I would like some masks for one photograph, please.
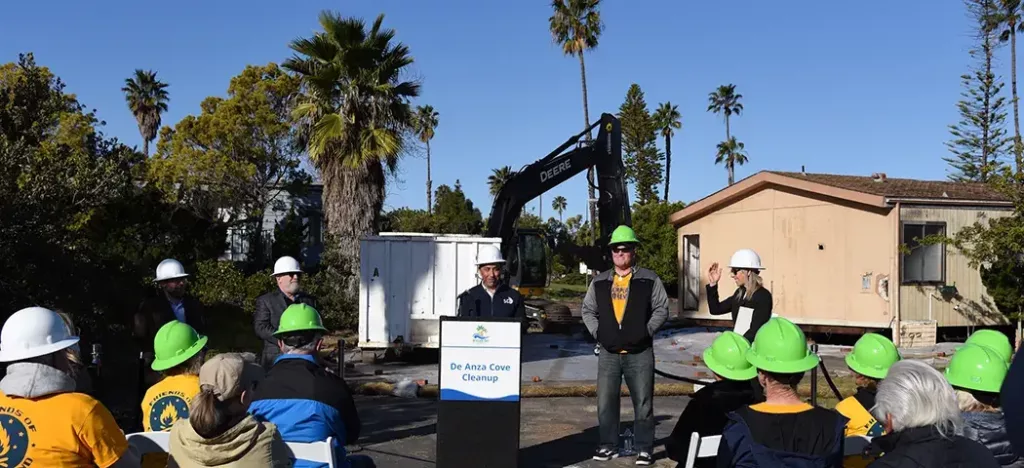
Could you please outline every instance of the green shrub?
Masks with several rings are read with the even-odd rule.
[[[558,279],[558,283],[571,285],[586,286],[587,284],[587,278],[585,274],[581,274],[577,272],[571,272],[562,276]]]
[[[340,253],[337,240],[329,235],[325,238],[324,250],[320,262],[318,271],[307,278],[305,286],[306,291],[316,298],[319,311],[326,327],[332,330],[355,330],[358,325],[358,298],[349,293],[350,290],[358,290],[358,287],[349,288],[360,279],[350,273],[349,264],[354,260],[345,257]]]
[[[272,290],[275,286],[271,278],[269,270],[260,271],[251,275],[246,275],[231,262],[209,260],[197,263],[195,276],[192,282],[191,291],[205,306],[210,349],[222,352],[247,351],[258,352],[261,348],[261,341],[255,334],[252,324],[256,298]]]

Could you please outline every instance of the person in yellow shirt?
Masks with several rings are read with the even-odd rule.
[[[14,313],[4,324],[0,333],[0,362],[10,363],[0,384],[0,465],[11,467],[36,466],[42,467],[75,466],[97,466],[101,468],[139,467],[139,458],[129,447],[126,439],[110,412],[99,402],[86,394],[75,392],[75,369],[64,352],[79,342],[79,338],[71,334],[57,313],[41,307],[30,307]]]
[[[175,422],[180,419],[188,419],[191,400],[199,391],[199,373],[205,353],[204,348],[208,340],[207,336],[201,336],[188,324],[177,321],[170,321],[159,329],[154,339],[154,360],[151,366],[154,370],[162,373],[163,378],[147,390],[141,404],[144,431],[157,432],[169,431]]]
[[[853,373],[858,387],[855,394],[839,402],[835,408],[839,413],[849,419],[844,432],[845,437],[858,436],[877,437],[885,434],[883,425],[873,417],[869,410],[874,406],[878,383],[885,378],[891,366],[902,359],[893,342],[881,335],[873,333],[866,333],[856,342],[852,352],[846,355],[845,361]],[[844,458],[844,467],[850,468],[865,467],[872,461],[873,457],[862,455],[852,455]]]

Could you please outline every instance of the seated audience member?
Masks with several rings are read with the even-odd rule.
[[[291,467],[295,461],[273,423],[259,421],[247,412],[257,384],[263,377],[263,370],[253,360],[247,361],[240,354],[230,353],[217,355],[201,366],[198,379],[201,391],[193,398],[189,418],[180,420],[171,428],[170,459],[168,466],[176,468],[204,468]]]
[[[875,407],[871,410],[875,418],[883,424],[886,434],[873,439],[871,445],[872,453],[882,455],[870,464],[868,468],[916,468],[920,467],[937,468],[999,468],[991,452],[981,444],[956,434],[963,423],[953,389],[938,371],[923,362],[914,360],[903,360],[893,365],[884,380],[879,383]]]
[[[122,468],[139,466],[139,458],[129,447],[125,436],[110,413],[100,402],[85,394],[76,392],[75,367],[68,358],[67,350],[79,342],[79,337],[72,335],[58,313],[40,307],[30,307],[16,312],[8,318],[0,332],[0,362],[9,363],[4,377],[0,382],[0,437],[4,466],[75,467],[90,466]]]
[[[884,378],[892,364],[899,361],[901,357],[895,345],[886,337],[873,333],[867,333],[856,342],[852,352],[846,355],[845,360],[855,379],[857,389],[855,394],[843,400],[836,405],[836,411],[849,419],[845,431],[845,437],[857,436],[876,437],[884,434],[884,428],[869,412],[874,405],[878,382]],[[868,465],[874,458],[865,454],[849,455],[844,461],[844,468],[860,468]]]
[[[764,401],[763,391],[757,382],[757,370],[746,360],[745,353],[751,347],[743,336],[731,331],[726,331],[715,339],[711,346],[703,352],[703,362],[714,374],[715,382],[708,384],[696,392],[680,416],[666,445],[666,450],[669,458],[678,462],[685,462],[689,449],[691,434],[697,432],[701,437],[720,434],[728,421],[727,414],[742,407]],[[715,466],[715,459],[698,459],[695,467]]]
[[[747,359],[758,371],[758,381],[765,390],[766,402],[746,407],[742,407],[729,415],[730,421],[724,430],[716,462],[718,467],[777,467],[781,466],[825,468],[840,467],[842,462],[844,430],[848,420],[834,411],[811,406],[800,399],[797,393],[797,386],[806,372],[819,364],[818,356],[809,351],[805,336],[798,326],[783,318],[771,318],[757,333],[753,345],[746,353]]]
[[[373,460],[364,456],[346,456],[344,445],[354,443],[359,437],[361,425],[354,401],[347,385],[342,378],[327,371],[321,364],[317,356],[325,330],[318,312],[309,305],[298,303],[290,306],[282,313],[278,328],[275,333],[281,352],[270,368],[265,379],[256,390],[250,412],[260,420],[275,423],[285,442],[315,442],[334,437],[337,466],[349,468],[374,468]],[[294,465],[299,468],[320,468],[328,465],[300,459]]]
[[[1007,374],[1006,359],[991,349],[976,345],[968,345],[957,350],[945,371],[945,377],[955,390],[959,407],[964,423],[962,435],[986,446],[995,457],[997,462],[1003,467],[1024,468],[1024,459],[1015,454],[1010,445],[999,401],[999,391]]]
[[[189,418],[189,406],[193,397],[199,392],[199,373],[203,358],[207,337],[198,335],[192,327],[182,322],[172,321],[163,325],[156,334],[153,345],[155,358],[151,365],[152,370],[161,372],[163,378],[148,389],[142,401],[143,426],[145,431],[169,431],[177,420]]]

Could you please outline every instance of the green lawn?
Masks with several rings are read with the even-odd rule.
[[[552,300],[561,300],[582,299],[586,292],[587,286],[581,285],[561,284],[552,282],[545,290],[545,297]]]

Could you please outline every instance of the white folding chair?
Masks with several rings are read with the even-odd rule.
[[[298,459],[327,464],[329,468],[335,468],[333,445],[334,437],[330,437],[325,441],[320,441],[307,443],[295,442],[286,442],[294,458]]]
[[[130,447],[140,456],[151,453],[169,453],[169,448],[170,432],[140,432],[127,435],[126,437]]]
[[[691,435],[688,453],[684,468],[693,468],[697,459],[704,458],[713,458],[717,456],[718,451],[722,436],[718,435],[700,437],[697,432],[693,432]]]
[[[858,435],[855,435],[844,438],[844,456],[862,455],[870,444],[872,439],[870,437]]]

